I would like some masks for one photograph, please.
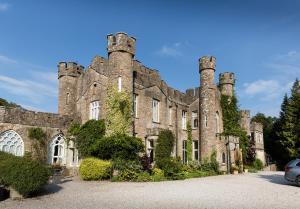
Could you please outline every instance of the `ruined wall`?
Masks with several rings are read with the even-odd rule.
[[[251,137],[255,142],[256,158],[260,159],[264,164],[266,164],[266,160],[265,156],[264,147],[263,128],[263,125],[261,123],[255,122],[251,122],[250,128],[251,132]]]

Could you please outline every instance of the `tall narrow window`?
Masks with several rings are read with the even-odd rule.
[[[199,144],[198,140],[194,140],[196,141],[193,141],[193,160],[198,160],[199,158]]]
[[[158,124],[159,120],[159,101],[154,99],[153,98],[152,105],[152,115],[153,113],[152,118],[153,122],[157,122]]]
[[[197,111],[193,111],[192,114],[192,128],[194,129],[198,128],[198,112]]]
[[[173,123],[172,118],[172,108],[170,105],[169,110],[169,125],[172,125],[172,121]]]
[[[94,101],[90,103],[90,119],[98,120],[99,118],[99,114],[100,110],[99,101]]]
[[[222,154],[222,163],[225,164],[226,162],[226,156],[224,152]]]
[[[134,115],[136,119],[138,116],[138,95],[136,94],[134,94]]]
[[[187,129],[187,112],[186,111],[182,111],[182,129],[185,130]]]
[[[216,134],[220,133],[220,121],[219,114],[220,113],[216,112],[215,119],[215,127],[216,125],[215,130]]]
[[[66,105],[70,104],[69,103],[70,97],[70,93],[67,93],[66,96]]]
[[[151,138],[149,141],[148,139],[147,149],[147,153],[150,159],[151,164],[154,160],[154,142]]]
[[[183,140],[182,145],[182,160],[185,165],[187,162],[187,140]]]
[[[122,79],[120,75],[118,78],[118,92],[121,92],[122,90]]]
[[[206,128],[208,125],[208,119],[206,114],[204,117],[204,124]]]

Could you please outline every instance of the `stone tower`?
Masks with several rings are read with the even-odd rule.
[[[200,152],[201,159],[203,159],[210,156],[212,152],[215,148],[216,142],[215,144],[216,139],[215,128],[215,116],[216,112],[215,103],[215,97],[217,88],[214,82],[214,76],[216,64],[216,60],[215,57],[209,56],[205,56],[199,59],[200,64],[199,68],[200,78],[200,97],[199,101],[200,117],[201,118],[200,123],[200,148],[201,154]]]
[[[74,62],[60,62],[58,65],[58,72],[59,86],[58,107],[58,113],[61,115],[73,115],[76,111],[76,106],[77,82],[79,77],[84,71],[84,67]]]
[[[220,74],[219,75],[219,81],[221,94],[226,95],[232,97],[233,95],[234,86],[235,82],[234,73],[229,72],[225,72]]]
[[[250,136],[251,132],[250,131],[250,110],[241,110],[240,113],[240,125],[242,129],[246,131],[248,136]]]
[[[125,33],[119,32],[114,35],[110,34],[107,36],[108,44],[107,48],[108,52],[109,66],[111,66],[110,70],[110,79],[113,84],[116,85],[119,91],[126,90],[131,93],[133,90],[133,58],[135,54],[135,44],[136,40],[134,37],[130,37]]]

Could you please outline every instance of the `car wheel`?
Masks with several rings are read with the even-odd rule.
[[[300,188],[300,177],[299,175],[296,179],[296,183],[298,187],[299,186]]]

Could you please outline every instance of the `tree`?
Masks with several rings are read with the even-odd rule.
[[[78,150],[80,157],[87,157],[92,155],[93,147],[97,140],[102,138],[105,134],[105,124],[104,120],[89,120],[79,128],[78,124],[74,124],[70,126],[68,132],[74,135],[75,139],[76,146]]]
[[[282,168],[288,161],[300,155],[300,134],[299,132],[300,128],[299,124],[300,120],[300,88],[299,81],[300,80],[296,79],[292,87],[291,92],[291,96],[289,97],[285,95],[281,106],[281,110],[279,119],[274,123],[273,129],[274,135],[273,133],[275,147],[274,156],[277,162],[278,166]]]
[[[170,159],[171,155],[174,145],[175,141],[174,138],[175,138],[173,133],[169,130],[162,130],[159,134],[157,141],[155,152],[155,160],[158,167],[162,167],[164,165],[161,165],[163,161],[167,160],[165,159]]]
[[[187,159],[188,163],[191,162],[192,162],[192,128],[190,122],[188,122],[187,125]]]
[[[107,91],[107,95],[105,107],[106,111],[106,136],[117,135],[124,135],[129,133],[132,126],[132,98],[130,94],[126,91],[125,90],[120,92],[118,90],[115,86],[111,85],[109,85],[109,87]]]
[[[0,98],[0,106],[11,107],[17,107],[21,108],[21,106],[16,104],[12,102],[8,102],[8,101],[2,98]]]

